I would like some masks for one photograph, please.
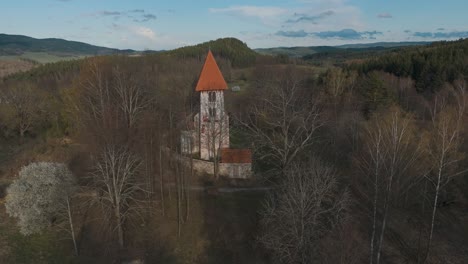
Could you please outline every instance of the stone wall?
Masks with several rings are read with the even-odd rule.
[[[251,168],[251,163],[220,163],[220,175],[224,175],[230,178],[241,179],[246,179],[250,178],[252,173]]]
[[[236,179],[246,179],[250,178],[252,173],[251,168],[251,163],[219,163],[219,174],[226,177]],[[194,170],[198,173],[203,174],[213,175],[214,167],[214,162],[196,159],[193,159],[193,166]],[[190,158],[181,156],[180,159],[188,166],[190,166]]]

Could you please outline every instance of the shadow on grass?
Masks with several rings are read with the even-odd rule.
[[[201,204],[204,217],[204,224],[201,232],[207,237],[208,243],[203,263],[244,263],[266,263],[265,257],[263,252],[256,241],[258,233],[258,212],[264,197],[264,192],[246,193],[235,193],[212,195],[204,195],[201,199]]]
[[[17,232],[7,231],[3,230],[2,235],[6,235],[10,246],[9,263],[27,264],[32,263],[36,264],[48,263],[53,264],[79,263],[78,259],[74,258],[69,250],[67,243],[55,234],[51,233],[47,233],[25,236]]]

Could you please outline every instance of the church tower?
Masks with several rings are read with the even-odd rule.
[[[224,109],[224,92],[228,87],[217,64],[211,51],[209,51],[203,67],[195,90],[200,93],[200,107],[199,112],[195,117],[195,123],[197,127],[199,139],[198,140],[201,159],[208,160],[219,157],[223,148],[229,148],[229,118]]]

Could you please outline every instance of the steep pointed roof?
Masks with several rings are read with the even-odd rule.
[[[223,77],[221,72],[210,49],[207,56],[203,67],[196,87],[196,91],[209,91],[224,90],[228,88],[227,84]]]

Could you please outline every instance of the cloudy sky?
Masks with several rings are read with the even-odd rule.
[[[235,37],[245,42],[252,48],[287,46],[337,45],[351,43],[365,43],[383,41],[427,41],[468,37],[468,0],[276,0],[236,1],[220,0],[46,0],[1,0],[0,11],[0,33],[27,35],[38,38],[54,37],[80,41],[102,46],[121,48],[162,50],[194,44],[222,37]]]

